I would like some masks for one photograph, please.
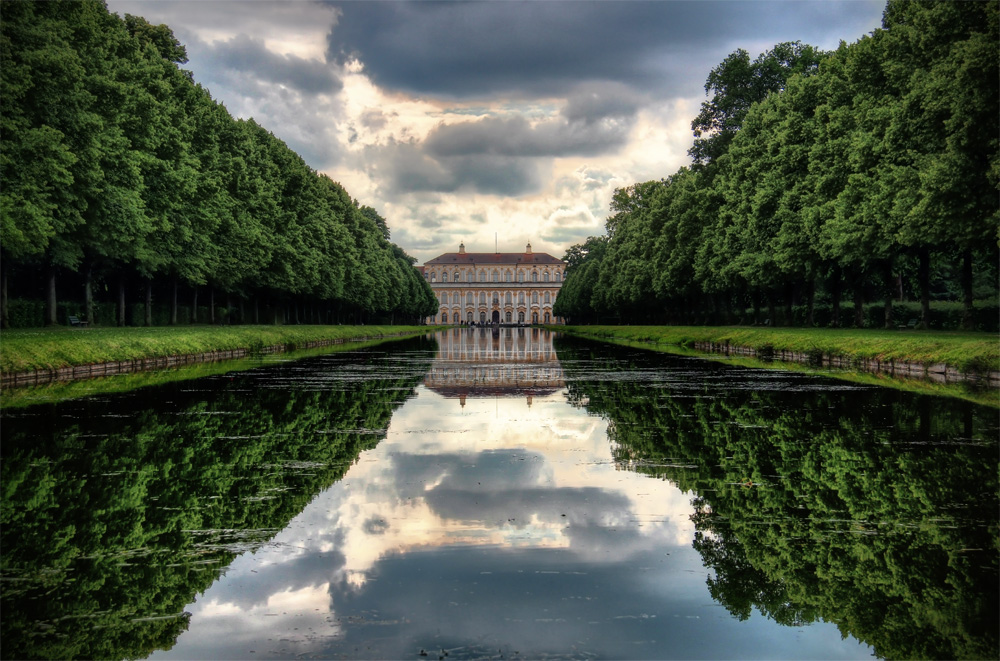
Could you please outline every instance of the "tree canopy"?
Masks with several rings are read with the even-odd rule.
[[[1000,209],[997,192],[1000,181],[1000,33],[997,2],[940,3],[893,0],[886,5],[882,29],[828,53],[798,42],[781,43],[754,59],[743,49],[735,51],[709,73],[705,88],[710,97],[692,123],[696,140],[689,153],[695,163],[662,180],[634,184],[615,191],[606,230],[606,249],[593,257],[579,245],[570,249],[566,292],[580,292],[584,281],[598,283],[592,295],[567,297],[557,313],[578,321],[606,315],[628,322],[779,322],[778,303],[785,303],[784,322],[791,323],[793,304],[806,309],[804,323],[811,325],[818,292],[832,309],[832,325],[838,325],[842,292],[853,291],[856,325],[863,325],[862,306],[866,301],[885,300],[884,326],[893,326],[892,300],[911,296],[920,300],[922,323],[929,322],[931,296],[963,301],[965,327],[974,326],[973,299],[996,297]]]
[[[312,169],[272,133],[251,119],[235,119],[179,66],[187,61],[186,50],[166,25],[152,25],[136,15],[119,18],[98,1],[40,3],[15,0],[4,5],[0,36],[2,94],[0,98],[0,241],[5,279],[12,270],[27,280],[46,272],[54,298],[56,276],[85,279],[88,287],[136,281],[186,287],[197,297],[197,287],[278,310],[316,308],[333,311],[324,318],[360,320],[397,315],[417,319],[436,310],[429,287],[415,276],[412,260],[389,241],[388,223],[376,210],[353,200],[342,186]]]

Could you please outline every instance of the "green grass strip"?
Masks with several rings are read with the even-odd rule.
[[[176,367],[66,381],[56,381],[45,384],[4,389],[0,395],[0,410],[16,409],[43,403],[54,403],[84,397],[128,392],[141,388],[223,374],[227,374],[309,357],[353,351],[395,341],[400,338],[387,337],[379,339],[362,341],[349,341],[342,344],[284,352],[275,354],[188,364]]]
[[[769,347],[775,351],[792,351],[815,355],[820,354],[858,360],[863,359],[929,365],[943,364],[964,372],[983,373],[1000,370],[1000,338],[994,333],[892,330],[712,327],[635,326],[566,326],[558,329],[576,335],[595,338],[687,347],[704,342],[722,343],[759,350]]]
[[[347,341],[428,332],[426,326],[278,326],[251,325],[247,326],[205,326],[126,328],[58,328],[10,330],[0,332],[0,372],[9,373],[56,369],[73,366],[241,349],[253,352],[272,346],[281,346],[290,349],[302,347],[311,342],[337,340]]]

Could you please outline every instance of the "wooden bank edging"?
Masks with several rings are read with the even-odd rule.
[[[124,374],[174,367],[203,362],[214,362],[259,355],[282,353],[290,349],[288,344],[279,344],[257,349],[245,348],[212,351],[189,354],[142,358],[120,361],[80,365],[51,369],[40,369],[14,373],[0,373],[0,388],[9,388]],[[361,342],[420,333],[406,332],[383,335],[306,341],[301,343],[295,343],[291,350],[307,349],[356,342]]]
[[[774,360],[786,362],[794,362],[824,367],[845,368],[911,378],[921,378],[940,383],[953,383],[965,381],[977,381],[986,383],[992,387],[1000,387],[1000,371],[991,371],[987,373],[963,372],[954,367],[942,363],[929,365],[914,363],[826,354],[801,352],[767,347],[763,349],[715,342],[694,342],[691,346],[701,351],[731,355],[741,355],[753,357],[763,360]]]

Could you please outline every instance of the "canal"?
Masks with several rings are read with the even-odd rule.
[[[777,370],[751,368],[570,339],[537,329],[453,329],[416,339],[294,360],[269,356],[256,369],[63,402],[2,410],[1,645],[2,658],[284,659],[289,658],[461,659],[998,658],[998,410],[963,401]]]

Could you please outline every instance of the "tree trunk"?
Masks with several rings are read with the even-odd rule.
[[[148,327],[152,327],[152,303],[151,280],[146,278],[145,283],[145,294],[144,317],[144,326]]]
[[[753,325],[760,325],[760,296],[759,291],[755,291],[752,295],[753,315]]]
[[[86,320],[91,327],[96,325],[94,310],[93,289],[93,268],[89,263],[84,267],[85,279],[84,292],[85,314]]]
[[[815,276],[810,276],[807,281],[807,312],[806,325],[811,328],[815,326],[814,308],[815,308]]]
[[[865,324],[864,313],[864,278],[861,273],[857,273],[854,289],[854,323],[856,328],[863,328]]]
[[[231,293],[227,292],[226,295],[226,316],[224,322],[225,324],[230,325],[232,324],[232,312]]]
[[[258,296],[255,295],[253,301],[253,308],[254,324],[259,326],[259,305]]]
[[[120,327],[124,327],[126,323],[125,292],[125,276],[121,274],[119,278],[118,297],[118,316],[117,325]]]
[[[192,304],[192,310],[190,320],[190,324],[196,324],[198,315],[198,287],[193,285]]]
[[[918,254],[919,259],[918,276],[920,292],[921,312],[921,319],[918,328],[925,330],[929,329],[930,319],[930,258],[929,251],[925,249],[921,249]]]
[[[893,272],[893,259],[885,260],[883,267],[884,281],[884,329],[891,329],[895,327],[893,316],[893,299],[895,295],[895,280]]]
[[[832,314],[831,325],[834,329],[840,326],[841,286],[841,269],[839,264],[834,264],[831,276],[831,280]]]
[[[171,284],[172,287],[170,325],[172,326],[176,326],[178,322],[178,298],[177,294],[178,290],[178,280],[176,275],[172,277]]]
[[[215,304],[214,287],[209,287],[209,319],[211,325],[215,325],[216,321],[215,314]]]
[[[7,329],[10,327],[9,322],[8,294],[8,278],[7,274],[6,259],[0,265],[0,327]]]
[[[47,273],[46,296],[46,315],[45,324],[50,326],[58,324],[57,313],[56,274],[55,266],[49,265]]]
[[[794,283],[790,282],[786,284],[785,309],[785,317],[783,325],[786,326],[794,326],[793,319],[794,313],[793,309],[794,305],[795,287]]]
[[[245,299],[242,297],[240,297],[239,304],[239,323],[241,324],[245,323],[246,316],[245,313]]]
[[[768,316],[769,314],[768,325],[772,327],[776,325],[776,303],[773,291],[769,290],[767,294]]]
[[[962,328],[965,330],[974,330],[973,309],[973,256],[972,251],[967,249],[963,253],[962,257],[961,280],[961,284],[963,295],[963,307]]]

